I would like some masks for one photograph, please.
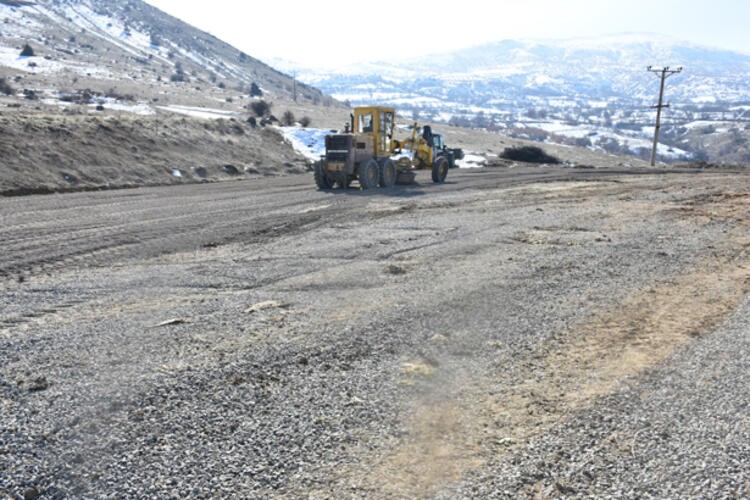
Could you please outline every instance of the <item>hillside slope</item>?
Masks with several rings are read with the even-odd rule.
[[[0,114],[0,195],[140,186],[250,178],[262,175],[281,175],[306,172],[306,161],[284,142],[280,134],[272,128],[254,129],[242,122],[233,119],[205,120],[175,116],[142,117],[131,115],[93,117],[84,115],[15,114]]]
[[[263,98],[280,117],[287,109],[299,117],[308,116],[316,126],[331,126],[326,120],[342,124],[347,114],[343,106],[314,88],[298,82],[245,53],[139,0],[58,0],[18,1],[0,0],[0,193],[13,194],[233,179],[261,174],[274,175],[306,171],[306,163],[275,129],[251,126],[249,104]]]
[[[291,98],[295,89],[298,99],[320,102],[326,98],[320,91],[301,83],[296,86],[291,78],[209,34],[201,31],[139,0],[118,1],[112,0],[38,0],[31,2],[0,1],[0,76],[16,82],[19,87],[64,91],[79,88],[88,88],[105,93],[112,89],[118,94],[148,100],[183,94],[200,87],[200,93],[219,94],[228,89],[235,93],[249,93],[253,82],[267,95]],[[25,43],[34,50],[34,58],[19,57]]]

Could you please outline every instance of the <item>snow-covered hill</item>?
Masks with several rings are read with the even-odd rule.
[[[292,78],[214,37],[191,26],[139,0],[45,0],[21,1],[0,0],[0,76],[18,90],[29,89],[49,95],[86,89],[105,94],[109,93],[153,102],[166,100],[171,104],[196,105],[201,98],[224,101],[230,95],[250,94],[251,85],[255,84],[267,95],[291,98],[294,91],[300,101],[320,102],[328,98],[318,90],[304,84],[294,85]],[[33,51],[33,57],[21,57],[21,50],[27,44]],[[208,97],[214,89],[217,95]]]
[[[510,134],[645,155],[653,129],[654,113],[651,107],[658,99],[659,81],[646,67],[683,67],[684,71],[668,80],[666,98],[672,105],[666,114],[660,151],[664,159],[680,157],[750,162],[746,139],[750,116],[750,55],[703,47],[661,36],[648,34],[627,34],[600,38],[550,41],[504,41],[418,59],[363,64],[338,73],[306,72],[300,78],[337,98],[355,104],[376,103],[393,105],[416,118],[491,129],[503,129]],[[735,133],[734,148],[723,140],[712,141],[710,135],[718,132]],[[708,133],[707,124],[715,124],[715,129]],[[697,128],[706,133],[694,133]]]

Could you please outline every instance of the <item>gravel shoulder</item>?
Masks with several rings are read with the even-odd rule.
[[[455,498],[559,496],[746,496],[750,494],[748,397],[750,256],[748,176],[721,172],[644,174],[601,170],[499,168],[452,172],[446,185],[434,186],[420,172],[419,185],[375,193],[315,191],[309,176],[0,199],[0,288],[0,494],[16,497],[178,496]]]

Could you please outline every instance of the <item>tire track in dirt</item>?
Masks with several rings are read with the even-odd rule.
[[[258,216],[252,207],[243,207],[238,210],[197,203],[186,209],[175,203],[155,204],[137,212],[122,211],[118,203],[102,213],[84,211],[73,215],[74,221],[66,220],[56,223],[54,219],[43,222],[44,231],[37,227],[40,222],[15,227],[15,236],[6,228],[0,232],[9,234],[4,254],[0,262],[0,277],[29,272],[37,268],[47,271],[68,266],[110,264],[124,258],[152,257],[168,253],[236,242],[254,241],[293,231],[329,216],[335,209],[331,204],[320,210],[300,210],[299,206],[310,208],[311,203],[304,201],[285,202],[274,202],[272,210],[257,209]]]
[[[260,221],[275,218],[294,218],[316,203],[325,202],[332,206],[323,213],[333,214],[362,209],[374,198],[410,200],[425,194],[428,190],[436,192],[495,188],[499,186],[518,186],[536,182],[551,182],[574,177],[584,179],[607,179],[618,172],[572,172],[566,169],[535,169],[509,171],[455,172],[456,182],[443,185],[400,186],[389,192],[364,193],[357,190],[339,190],[329,193],[318,193],[307,176],[252,182],[157,187],[120,191],[78,193],[10,199],[0,199],[0,239],[5,242],[4,254],[0,260],[0,278],[41,270],[48,271],[78,263],[85,266],[91,254],[93,264],[107,264],[126,255],[151,256],[213,244],[241,241]],[[428,208],[444,209],[459,205],[433,205]],[[368,217],[386,216],[390,213],[368,213]]]
[[[407,422],[408,433],[355,477],[364,490],[391,498],[417,498],[432,497],[459,480],[467,472],[484,464],[487,456],[508,453],[521,448],[534,436],[543,433],[568,416],[587,408],[599,397],[609,393],[646,370],[667,360],[671,354],[697,337],[714,332],[741,303],[750,290],[750,195],[742,193],[726,193],[706,198],[693,198],[670,210],[684,222],[728,221],[734,224],[724,239],[713,244],[713,253],[686,272],[657,280],[648,287],[632,292],[618,306],[602,311],[585,321],[547,341],[530,360],[523,360],[511,383],[506,385],[491,376],[477,378],[475,373],[456,376],[434,394],[428,394],[417,403]]]

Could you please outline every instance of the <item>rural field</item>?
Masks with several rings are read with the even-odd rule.
[[[519,166],[452,170],[445,184],[431,184],[428,172],[419,172],[416,185],[383,190],[315,190],[312,174],[101,191],[0,198],[0,498],[152,497],[337,498],[699,497],[742,498],[750,496],[750,180],[747,170],[531,167]]]

